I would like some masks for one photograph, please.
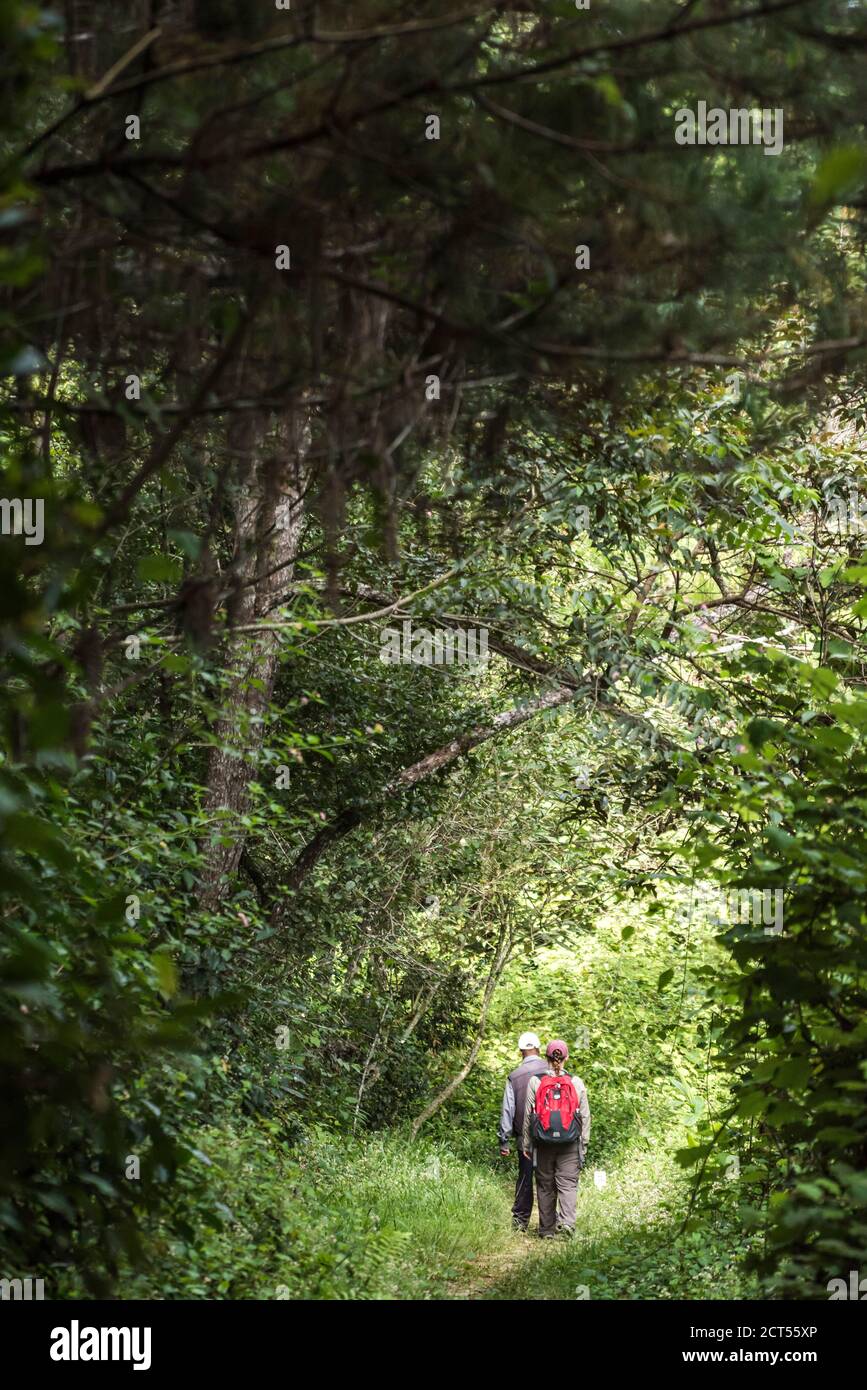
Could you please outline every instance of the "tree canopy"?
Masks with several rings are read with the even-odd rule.
[[[487,4],[234,5],[225,0],[68,0],[56,10],[0,0],[6,78],[0,97],[0,429],[2,433],[0,875],[0,1231],[5,1267],[44,1272],[64,1297],[140,1290],[168,1258],[177,1296],[257,1296],[252,1258],[229,1288],[201,1254],[267,1222],[243,1175],[275,1163],[320,1215],[303,1237],[285,1214],[297,1297],[386,1297],[388,1263],[406,1259],[401,1227],[346,1220],[357,1286],[337,1258],[322,1266],[332,1220],[315,1178],[321,1102],[335,1094],[356,1190],[367,1195],[369,1148],[396,1134],[467,1184],[483,1183],[510,1034],[528,1026],[572,1029],[611,1163],[640,1150],[671,1161],[671,1221],[694,1250],[717,1249],[763,1297],[826,1298],[829,1279],[867,1262],[867,879],[865,458],[865,19],[846,1],[505,0]],[[681,143],[679,112],[766,113],[744,139]]]

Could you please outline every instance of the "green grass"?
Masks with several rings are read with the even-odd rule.
[[[606,1173],[607,1185],[597,1190],[590,1170],[581,1178],[574,1238],[543,1243],[530,1236],[530,1258],[517,1263],[506,1277],[487,1289],[482,1296],[494,1299],[528,1299],[595,1300],[744,1298],[756,1295],[756,1290],[744,1274],[741,1263],[747,1245],[733,1215],[720,1215],[714,1223],[704,1222],[702,1232],[682,1233],[687,1193],[683,1177],[665,1152],[636,1152]]]
[[[420,1300],[451,1297],[450,1284],[474,1258],[508,1237],[508,1202],[505,1186],[492,1171],[456,1157],[442,1144],[429,1141],[413,1144],[395,1135],[358,1140],[313,1134],[290,1151],[266,1126],[239,1119],[233,1126],[201,1130],[194,1141],[208,1161],[180,1173],[167,1197],[189,1225],[183,1236],[166,1219],[144,1235],[150,1268],[144,1273],[122,1269],[115,1288],[116,1297],[154,1299]],[[86,1297],[72,1269],[51,1271],[58,1298]]]
[[[510,1233],[508,1204],[504,1184],[491,1170],[457,1158],[441,1143],[414,1144],[392,1137],[375,1137],[346,1161],[344,1172],[353,1205],[368,1210],[383,1229],[408,1232],[410,1239],[409,1253],[415,1284],[429,1290],[442,1289],[462,1274],[464,1265],[492,1248],[504,1245]]]
[[[687,1195],[684,1179],[664,1152],[636,1151],[609,1169],[605,1188],[596,1190],[589,1170],[579,1192],[577,1235],[572,1242],[546,1242],[511,1231],[514,1160],[498,1168],[456,1156],[442,1139],[411,1143],[395,1133],[355,1140],[315,1133],[290,1151],[267,1126],[241,1119],[232,1126],[201,1131],[196,1144],[209,1161],[178,1176],[172,1198],[189,1223],[181,1236],[167,1224],[149,1230],[145,1241],[151,1260],[148,1273],[121,1272],[115,1292],[120,1298],[350,1300],[736,1298],[753,1293],[739,1268],[745,1242],[730,1218],[718,1217],[715,1229],[704,1220],[701,1234],[678,1235]],[[83,1297],[73,1275],[53,1272],[60,1297]]]

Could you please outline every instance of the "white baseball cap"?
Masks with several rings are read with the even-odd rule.
[[[526,1050],[534,1048],[540,1048],[541,1045],[538,1036],[532,1032],[525,1032],[518,1038],[518,1046],[519,1050]]]

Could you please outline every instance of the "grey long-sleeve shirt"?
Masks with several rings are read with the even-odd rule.
[[[534,1073],[544,1072],[546,1064],[536,1052],[525,1055],[522,1061],[508,1076],[505,1084],[498,1133],[501,1150],[509,1147],[510,1141],[514,1138],[519,1146],[523,1117],[523,1103],[529,1078]]]
[[[498,1136],[501,1148],[508,1148],[511,1140],[514,1136],[514,1126],[516,1099],[511,1079],[507,1077],[504,1093],[498,1130]]]
[[[591,1117],[586,1088],[582,1080],[574,1074],[570,1076],[579,1100],[580,1128],[580,1136],[578,1142],[579,1165],[583,1168],[591,1126]],[[522,1137],[522,1150],[526,1153],[532,1152],[534,1148],[531,1129],[531,1119],[535,1106],[535,1100],[541,1076],[533,1076],[528,1085],[525,1108]],[[547,1074],[555,1075],[553,1068],[549,1068]]]

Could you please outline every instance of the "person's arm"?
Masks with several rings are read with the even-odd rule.
[[[508,1151],[510,1139],[513,1132],[515,1113],[515,1097],[514,1090],[511,1080],[507,1079],[504,1092],[498,1134],[501,1152]]]
[[[532,1151],[531,1119],[535,1104],[535,1098],[539,1083],[539,1077],[535,1075],[531,1078],[527,1089],[521,1139],[522,1152],[529,1155]]]
[[[591,1117],[586,1087],[581,1082],[579,1107],[581,1120],[581,1135],[579,1143],[579,1167],[583,1169],[585,1161],[586,1150],[590,1135],[591,1125]]]

